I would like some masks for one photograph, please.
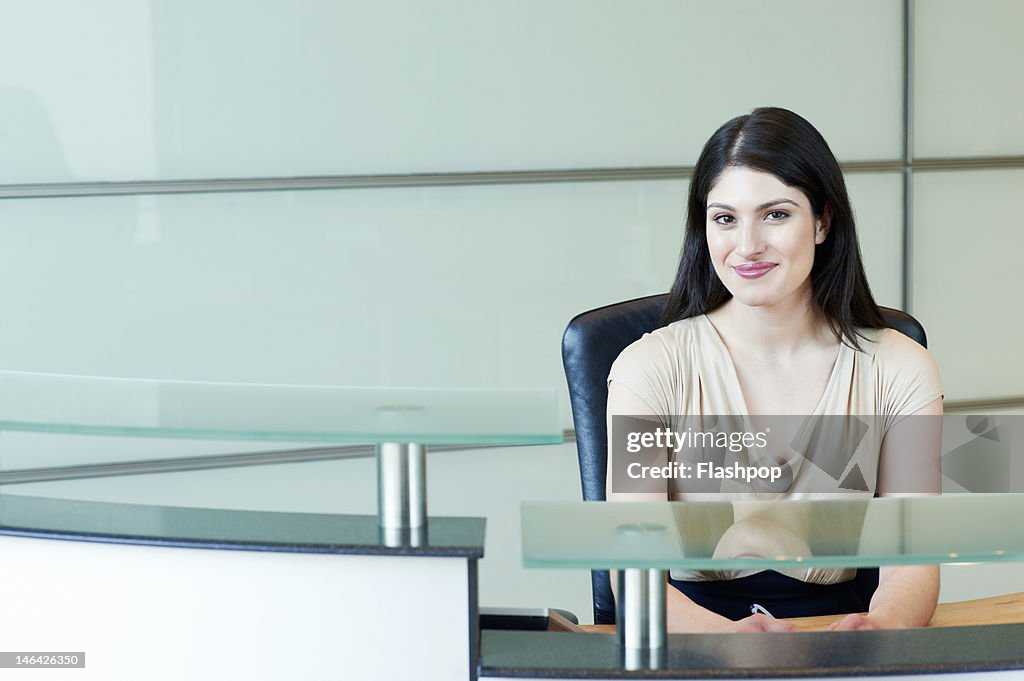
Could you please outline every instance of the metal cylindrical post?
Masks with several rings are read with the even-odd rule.
[[[376,446],[378,495],[378,523],[381,528],[402,530],[425,527],[427,519],[426,505],[425,450],[424,445],[400,443],[381,443]]]
[[[665,570],[629,568],[618,571],[618,587],[616,616],[618,641],[624,652],[627,667],[631,667],[630,662],[644,666],[655,666],[667,644],[666,615],[666,575]],[[652,654],[637,654],[641,652]]]
[[[665,648],[667,644],[666,592],[667,586],[667,575],[665,570],[655,569],[648,569],[648,633],[649,647],[653,649]]]
[[[427,525],[426,480],[426,446],[418,444],[407,444],[406,462],[409,516],[408,514],[408,528],[420,528]]]

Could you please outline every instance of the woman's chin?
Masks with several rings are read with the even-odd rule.
[[[805,294],[801,291],[786,292],[767,287],[760,288],[737,286],[729,289],[732,294],[732,300],[746,307],[768,309],[777,307],[781,309],[790,310],[792,305],[809,298],[810,294]]]
[[[769,292],[742,290],[732,291],[734,300],[738,303],[748,307],[764,308],[776,305],[780,302],[780,297]]]

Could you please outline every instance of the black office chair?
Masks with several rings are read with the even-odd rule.
[[[668,294],[660,294],[609,305],[582,313],[570,321],[563,335],[562,356],[570,394],[584,501],[605,501],[607,438],[606,414],[608,393],[606,382],[612,363],[625,348],[644,334],[658,329]],[[615,623],[615,604],[607,571],[592,571],[592,581],[595,624]],[[905,312],[883,307],[881,311],[887,326],[896,330],[927,347],[925,331],[918,321]],[[878,569],[858,570],[858,589],[872,593],[878,583]]]

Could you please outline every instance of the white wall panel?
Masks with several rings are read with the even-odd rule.
[[[1020,360],[1020,340],[1024,333],[1024,319],[1020,314],[1021,277],[1017,263],[1024,248],[1024,220],[1019,211],[1006,208],[1024,185],[1024,170],[918,173],[914,179],[914,216],[912,281],[912,310],[928,331],[930,347],[942,373],[947,401],[1024,395],[1024,364]]]
[[[153,4],[131,0],[99,0],[90,3],[73,0],[4,0],[0,28],[0,183],[45,182],[106,179],[152,178],[158,176],[157,121],[155,90],[158,80],[155,67]]]
[[[564,184],[21,200],[0,201],[0,302],[6,318],[0,349],[4,368],[54,372],[181,379],[328,384],[521,387],[563,385],[559,345],[564,326],[575,313],[610,302],[666,290],[675,268],[681,239],[685,181]]]
[[[901,308],[902,288],[901,270],[903,257],[901,208],[902,192],[901,176],[895,173],[847,174],[846,181],[854,210],[862,254],[869,283],[878,305]]]
[[[1024,22],[1024,4],[1016,0],[918,0],[915,4],[915,109],[914,152],[916,157],[989,156],[1024,154],[1024,80],[1020,76],[1024,65],[1024,42],[1019,37]]]
[[[514,387],[564,385],[558,344],[566,322],[579,311],[633,297],[666,291],[675,272],[682,235],[686,185],[683,181],[630,182],[17,200],[0,202],[0,298],[7,319],[0,346],[4,369],[197,380],[331,384]],[[898,302],[898,180],[892,175],[850,177],[871,281],[882,303]]]
[[[692,164],[704,140],[725,120],[762,104],[793,107],[821,128],[843,159],[891,158],[898,154],[900,135],[900,7],[890,0],[865,0],[856,4],[807,0],[639,1],[544,0],[332,2],[158,0],[154,2],[51,0],[17,4],[0,25],[0,183],[378,173]]]

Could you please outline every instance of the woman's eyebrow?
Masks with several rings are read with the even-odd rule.
[[[755,208],[755,212],[758,212],[773,206],[784,203],[789,203],[797,207],[800,207],[798,203],[792,200],[784,198],[778,198],[759,205]],[[735,211],[735,208],[727,204],[717,202],[708,204],[706,209],[717,208],[733,211]]]
[[[762,204],[758,206],[755,210],[755,212],[758,212],[773,206],[783,203],[789,203],[797,207],[799,207],[798,203],[792,200],[784,198],[780,198]]]

